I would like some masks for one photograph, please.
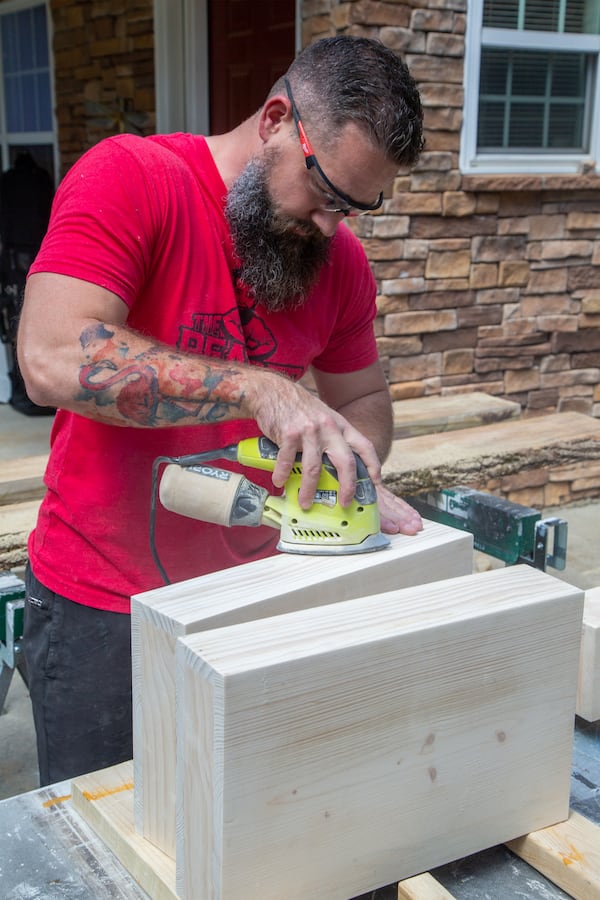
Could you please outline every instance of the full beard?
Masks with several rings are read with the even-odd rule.
[[[267,161],[252,159],[232,185],[227,197],[225,213],[230,229],[236,255],[240,261],[238,275],[254,296],[256,300],[272,312],[295,308],[302,305],[318,278],[320,270],[327,260],[331,241],[310,223],[279,214],[270,197],[267,180],[267,162],[272,162],[273,154]]]

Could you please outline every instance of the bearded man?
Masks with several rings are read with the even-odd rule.
[[[30,397],[40,405],[58,407],[45,479],[47,491],[30,541],[24,640],[37,735],[41,785],[112,765],[131,757],[130,596],[162,583],[148,541],[152,462],[159,456],[178,456],[222,447],[263,432],[280,447],[271,485],[268,473],[246,473],[266,487],[283,487],[298,452],[302,454],[301,506],[311,506],[324,452],[338,469],[341,505],[349,504],[355,492],[355,453],[361,457],[377,487],[382,529],[414,535],[422,525],[416,512],[381,486],[381,463],[389,449],[392,431],[391,402],[374,339],[375,283],[359,241],[341,220],[378,209],[400,165],[414,164],[422,147],[422,114],[418,91],[403,61],[376,41],[338,36],[316,42],[299,55],[254,115],[227,134],[205,137],[186,134],[112,137],[95,146],[72,168],[58,190],[47,235],[29,274],[19,336],[19,359]],[[269,528],[227,529],[177,516],[160,509],[154,537],[167,573],[178,581],[272,554],[278,534]],[[297,383],[310,368],[319,396]]]

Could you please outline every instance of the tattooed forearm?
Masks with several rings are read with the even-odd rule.
[[[111,329],[100,323],[83,331],[79,339],[86,358],[79,372],[80,393],[77,400],[93,404],[104,415],[116,412],[123,425],[153,426],[183,424],[189,419],[197,423],[214,423],[238,415],[245,395],[241,386],[242,369],[220,361],[175,352],[172,348],[146,344],[136,352],[135,346],[140,337],[124,328]]]

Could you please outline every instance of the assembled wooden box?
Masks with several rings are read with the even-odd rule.
[[[517,566],[347,601],[180,637],[177,649],[177,893],[185,900],[292,900],[348,898],[565,819],[568,814],[571,757],[583,596],[577,589],[529,567]]]
[[[144,593],[132,598],[132,645],[133,667],[135,820],[137,831],[170,856],[175,857],[175,776],[176,754],[175,689],[175,646],[177,638],[207,629],[244,622],[390,590],[470,573],[473,565],[472,535],[447,526],[426,522],[423,531],[414,536],[394,535],[388,549],[373,553],[322,557],[283,554]]]

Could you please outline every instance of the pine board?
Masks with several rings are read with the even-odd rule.
[[[567,820],[558,824],[524,836],[508,843],[508,848],[577,900],[600,900],[600,828],[589,820],[579,814],[571,812]]]
[[[583,592],[530,567],[516,566],[189,635],[178,640],[177,891],[186,900],[254,900],[350,897],[413,875],[567,818]]]
[[[600,719],[600,587],[586,591],[584,609],[579,676],[579,680],[577,700],[577,714],[587,721],[592,722]]]
[[[132,876],[153,900],[178,900],[175,890],[175,865],[173,860],[143,838],[135,831],[133,818],[133,762],[129,761],[115,766],[76,778],[71,783],[73,806],[82,817],[96,832],[102,840],[115,854]]]
[[[398,885],[398,900],[453,900],[453,895],[449,892],[429,873],[423,873],[400,882]]]
[[[135,784],[135,822],[139,832],[169,855],[175,857],[175,644],[177,637],[204,630],[324,604],[331,604],[363,595],[471,573],[472,567],[472,535],[427,521],[422,532],[414,536],[392,536],[390,548],[379,552],[346,556],[317,557],[283,554],[141,594],[132,598],[132,631]]]

